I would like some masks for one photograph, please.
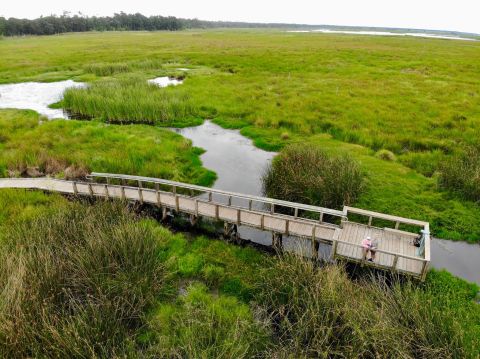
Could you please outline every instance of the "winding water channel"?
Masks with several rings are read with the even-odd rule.
[[[201,157],[204,166],[217,173],[218,178],[213,188],[254,195],[261,195],[261,176],[264,170],[275,154],[256,148],[250,140],[241,135],[239,131],[224,129],[207,120],[200,126],[174,130],[192,141],[193,145],[207,150]],[[66,81],[44,83],[30,82],[24,83],[0,85],[0,108],[32,109],[49,118],[68,118],[62,109],[50,109],[49,105],[61,100],[65,89],[73,87],[83,87],[87,85],[67,79]],[[436,268],[444,268],[455,275],[476,283],[480,284],[480,245],[437,239],[433,239],[432,244],[432,266]],[[262,244],[271,244],[271,238],[270,233],[244,227],[239,230],[241,237]],[[310,252],[310,244],[306,241],[299,241],[288,237],[283,240],[286,249],[300,250],[304,252]],[[181,84],[181,80],[167,77],[160,77],[148,81],[160,87]],[[329,246],[321,246],[319,256],[328,255]]]
[[[243,136],[236,130],[228,130],[216,125],[210,121],[206,121],[201,126],[179,129],[175,131],[191,140],[194,146],[203,148],[207,151],[201,156],[204,166],[216,172],[219,177],[213,187],[219,189],[254,195],[261,195],[261,176],[265,168],[272,159],[276,153],[264,151],[255,147],[251,141]],[[439,269],[446,269],[453,274],[472,282],[480,283],[480,245],[439,239],[435,238],[432,242],[432,266]],[[271,244],[270,234],[246,228],[240,228],[240,235],[244,238],[263,244]],[[287,249],[296,245],[293,240],[287,241],[285,245]],[[322,248],[323,254],[327,254],[328,248]],[[301,250],[309,250],[308,245]]]

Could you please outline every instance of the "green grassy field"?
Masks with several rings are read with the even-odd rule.
[[[0,40],[0,82],[53,81],[69,78],[92,83],[91,90],[71,90],[62,105],[78,113],[113,122],[145,122],[165,126],[195,125],[206,117],[225,127],[238,128],[261,148],[277,151],[288,143],[309,141],[335,152],[347,152],[358,158],[367,174],[369,187],[356,204],[361,207],[430,221],[435,235],[449,239],[480,241],[480,207],[476,204],[437,187],[438,166],[447,158],[463,151],[466,145],[478,145],[480,118],[480,97],[478,80],[480,73],[480,44],[473,42],[415,38],[286,33],[279,31],[240,30],[218,31],[92,33],[42,37],[7,38]],[[148,96],[145,80],[158,76],[187,76],[184,84],[177,87],[152,91]],[[393,162],[382,160],[380,154],[391,150]],[[153,172],[137,167],[131,168],[144,175]],[[113,167],[102,164],[94,168],[108,170]]]

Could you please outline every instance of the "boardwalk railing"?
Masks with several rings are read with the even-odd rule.
[[[193,197],[195,193],[206,194],[211,202],[215,195],[216,196],[225,200],[227,204],[247,208],[250,210],[267,211],[272,214],[282,214],[276,211],[276,209],[289,209],[294,218],[304,218],[301,213],[317,213],[318,222],[323,223],[324,215],[328,215],[342,219],[346,218],[343,211],[291,202],[275,199],[226,191],[195,185],[155,178],[136,176],[93,172],[88,178],[96,180],[102,180],[108,184],[112,183],[112,180],[118,180],[120,184],[125,185],[130,182],[136,183],[139,188],[144,188],[146,184],[153,184],[155,190],[160,190],[160,186],[164,186],[170,188],[172,193],[182,193],[178,190],[184,190],[183,193],[190,193]],[[310,217],[305,219],[311,220]]]
[[[347,206],[345,206],[343,212],[346,218],[350,214],[354,214],[366,217],[368,218],[368,227],[372,226],[373,219],[378,219],[395,223],[394,224],[394,229],[384,228],[384,230],[400,234],[405,238],[418,236],[420,234],[404,231],[399,229],[401,224],[409,226],[419,227],[423,229],[424,243],[424,250],[423,257],[414,257],[403,255],[395,254],[393,265],[394,271],[399,258],[409,258],[409,259],[422,262],[421,278],[424,279],[426,275],[429,263],[431,259],[431,248],[430,227],[428,222],[422,221],[396,216],[381,213]],[[377,252],[381,253],[384,251],[377,250]]]
[[[398,241],[405,241],[412,238],[415,234],[400,230],[400,224],[419,226],[426,230],[425,255],[417,256],[410,255],[412,247],[408,247],[408,251],[392,251],[384,248],[376,250],[381,261],[366,264],[424,278],[430,258],[430,238],[428,233],[429,227],[428,223],[345,206],[342,211],[267,198],[219,190],[211,188],[155,178],[105,173],[92,173],[89,177],[89,181],[70,181],[46,178],[0,179],[0,188],[27,188],[53,191],[68,194],[120,199],[155,205],[162,209],[162,215],[166,218],[167,210],[186,213],[193,218],[204,217],[238,226],[242,225],[272,232],[273,236],[278,235],[294,236],[311,241],[313,257],[318,256],[319,242],[332,244],[331,258],[340,257],[352,261],[366,262],[359,256],[362,246],[358,237],[361,230],[356,230],[357,236],[350,235],[342,228],[347,224],[360,228],[367,227],[371,231],[373,218],[395,222],[395,227],[389,230],[398,234]],[[368,217],[368,226],[348,221],[351,214]],[[388,229],[378,229],[383,235]]]

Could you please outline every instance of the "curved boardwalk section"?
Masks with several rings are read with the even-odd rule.
[[[292,236],[311,241],[313,253],[317,253],[320,242],[331,244],[331,258],[339,258],[424,279],[430,259],[430,246],[429,223],[345,206],[343,211],[218,190],[211,188],[147,177],[98,173],[92,173],[88,181],[69,181],[50,178],[16,178],[0,179],[0,188],[17,188],[41,190],[76,195],[119,199],[155,205],[163,209],[165,215],[167,210],[185,213],[191,216],[193,220],[200,217],[223,221],[227,224],[237,226],[241,225],[272,232],[273,244],[284,235]],[[368,236],[377,241],[376,256],[373,262],[365,260],[361,241]],[[419,226],[424,232],[420,247],[413,245]],[[387,223],[393,223],[393,228],[385,227]],[[374,226],[374,222],[381,223],[383,227]]]

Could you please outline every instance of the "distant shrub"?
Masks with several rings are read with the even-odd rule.
[[[280,136],[282,140],[288,140],[290,138],[290,134],[288,132],[284,132],[280,134],[282,135]]]
[[[0,329],[0,358],[51,357],[126,357],[131,333],[142,326],[145,311],[154,304],[165,281],[165,269],[158,257],[160,239],[147,223],[135,221],[121,205],[105,203],[88,208],[78,204],[52,211],[49,216],[37,217],[10,227],[4,231],[0,249]]]
[[[442,163],[440,168],[439,185],[441,188],[449,190],[460,195],[465,199],[477,202],[480,202],[480,147],[469,147],[464,152],[454,155]]]
[[[375,155],[378,158],[387,161],[396,161],[396,157],[394,153],[390,151],[385,149],[380,149],[382,150],[377,151]]]
[[[289,201],[332,208],[337,208],[354,203],[364,188],[364,176],[358,163],[348,155],[329,155],[318,147],[311,145],[296,144],[287,147],[276,157],[263,175],[263,191],[266,196]]]

